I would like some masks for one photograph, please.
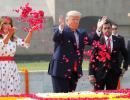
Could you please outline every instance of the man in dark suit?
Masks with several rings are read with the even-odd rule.
[[[89,69],[89,79],[94,85],[94,90],[104,90],[104,89],[106,85],[106,90],[112,90],[117,89],[117,86],[119,78],[123,70],[123,72],[127,70],[128,66],[128,56],[127,51],[124,44],[121,39],[116,36],[112,35],[112,26],[111,22],[107,19],[106,21],[102,22],[103,18],[98,22],[97,27],[97,32],[100,33],[100,37],[99,37],[98,41],[100,44],[100,46],[95,46],[94,48],[90,60],[91,58]],[[124,61],[123,65],[123,69],[121,71],[119,59],[118,60],[120,52],[123,56]],[[102,57],[102,55],[103,55],[105,56]],[[106,55],[106,59],[105,57]],[[106,46],[103,46],[104,45]],[[103,47],[105,48],[102,48]],[[103,58],[103,61],[102,59]]]
[[[54,92],[70,92],[75,91],[77,84],[78,80],[82,75],[82,69],[83,53],[85,44],[90,44],[92,43],[92,39],[88,36],[84,30],[80,29],[78,29],[79,23],[81,17],[81,13],[77,11],[69,11],[66,16],[66,25],[65,25],[63,16],[62,15],[59,19],[59,26],[54,28],[54,35],[53,40],[55,45],[54,46],[54,52],[51,60],[49,66],[48,73],[51,75],[53,87]]]
[[[128,40],[127,48],[128,52],[128,64],[130,68],[130,40]]]
[[[114,23],[112,25],[112,35],[116,36],[121,39],[122,42],[125,47],[126,47],[124,37],[123,36],[119,34],[118,29],[118,25]],[[121,67],[123,59],[123,57],[121,53],[120,52],[119,61],[120,64],[118,65]]]

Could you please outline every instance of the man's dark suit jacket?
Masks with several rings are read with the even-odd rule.
[[[128,63],[130,66],[130,40],[128,40],[127,48],[128,50],[128,56],[129,60]]]
[[[120,52],[119,61],[120,64],[118,65],[121,67],[123,60],[123,56]],[[119,37],[121,40],[124,46],[126,47],[124,37],[120,35],[116,36]]]
[[[94,56],[93,60],[94,58],[95,62],[90,62],[89,71],[89,75],[94,75],[96,79],[96,81],[100,81],[100,80],[104,79],[108,72],[110,71],[114,73],[114,75],[120,76],[121,72],[120,63],[119,59],[118,59],[120,55],[120,51],[121,53],[122,54],[124,59],[123,68],[125,68],[127,71],[128,65],[128,56],[127,51],[124,44],[121,39],[115,36],[112,36],[113,42],[113,49],[111,53],[110,54],[111,58],[110,60],[106,60],[104,63],[96,59],[96,55],[97,56],[96,54],[98,54],[99,49],[100,50],[98,47],[94,48],[94,50],[92,51],[94,51],[92,55]],[[98,38],[100,39],[99,40],[101,44],[104,44],[105,42],[105,40],[103,36],[102,36]],[[108,65],[109,63],[110,67],[106,67],[105,65]],[[94,66],[97,68],[92,67]]]
[[[79,29],[78,28],[76,32],[78,33],[79,37],[79,49],[77,49],[76,44],[76,42],[74,34],[68,26],[65,26],[63,31],[61,34],[58,27],[57,26],[54,30],[54,35],[53,40],[55,44],[54,47],[54,52],[51,60],[49,66],[48,73],[53,76],[61,77],[63,78],[71,76],[71,75],[73,71],[74,62],[78,61],[77,62],[77,71],[78,77],[81,77],[82,75],[82,68],[83,54],[85,43],[85,39],[83,38],[87,37],[88,39],[88,44],[91,44],[92,42],[92,41],[89,37],[84,30]]]

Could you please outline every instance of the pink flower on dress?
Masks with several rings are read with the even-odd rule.
[[[1,35],[4,33],[0,32],[0,36]]]

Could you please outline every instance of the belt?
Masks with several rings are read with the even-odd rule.
[[[0,56],[0,61],[13,61],[14,59],[14,57],[8,56]]]

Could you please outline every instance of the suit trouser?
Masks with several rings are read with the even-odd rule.
[[[70,76],[72,77],[65,78],[53,76],[52,77],[53,90],[55,93],[62,92],[66,92],[64,93],[69,92],[75,91],[77,85],[78,79],[77,73],[74,73]]]
[[[112,70],[108,72],[105,78],[95,83],[97,84],[94,84],[94,90],[104,90],[106,86],[106,90],[116,90],[117,88],[119,78],[119,74],[117,74]]]

